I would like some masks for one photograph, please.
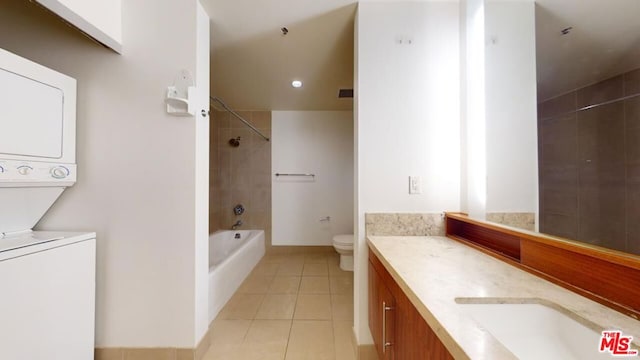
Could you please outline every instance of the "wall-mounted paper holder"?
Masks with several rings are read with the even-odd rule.
[[[195,103],[196,91],[191,73],[187,70],[182,70],[176,78],[173,86],[167,87],[167,91],[165,101],[167,108],[167,113],[176,116],[194,116],[196,111]]]

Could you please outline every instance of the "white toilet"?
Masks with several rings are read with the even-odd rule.
[[[335,235],[333,238],[333,245],[336,250],[340,255],[340,268],[345,271],[353,271],[353,254],[354,234],[343,234],[341,235]]]

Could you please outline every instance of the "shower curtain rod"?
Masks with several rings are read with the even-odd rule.
[[[242,122],[252,130],[260,136],[267,141],[270,141],[270,138],[267,137],[263,134],[255,127],[229,107],[226,103],[219,98],[217,97],[210,97],[211,102],[216,102],[218,103],[227,111]]]

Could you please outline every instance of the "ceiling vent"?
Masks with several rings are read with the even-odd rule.
[[[353,89],[340,89],[339,92],[338,97],[341,98],[353,98]]]

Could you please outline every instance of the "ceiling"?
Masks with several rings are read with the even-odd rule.
[[[544,100],[640,67],[640,0],[536,0],[536,23],[538,99]],[[561,30],[569,27],[574,27],[568,35],[562,35]]]
[[[352,99],[338,99],[338,89],[353,87],[353,31],[357,0],[201,0],[211,17],[211,70],[212,94],[221,98],[234,109],[251,110],[350,110],[353,105]],[[640,0],[536,0],[536,23],[538,98],[542,100],[609,78],[640,66]],[[303,87],[295,90],[291,85],[292,80],[303,80]],[[568,27],[574,28],[568,35],[562,36],[561,30]],[[288,35],[282,35],[281,27],[288,27]]]
[[[353,88],[354,20],[357,0],[201,0],[211,18],[211,73],[212,95],[219,97],[235,109],[248,110],[350,110],[353,106],[353,99],[338,99],[339,88]],[[303,88],[295,89],[290,85],[293,80],[303,81]],[[287,35],[282,34],[281,27],[287,27],[289,31]]]

